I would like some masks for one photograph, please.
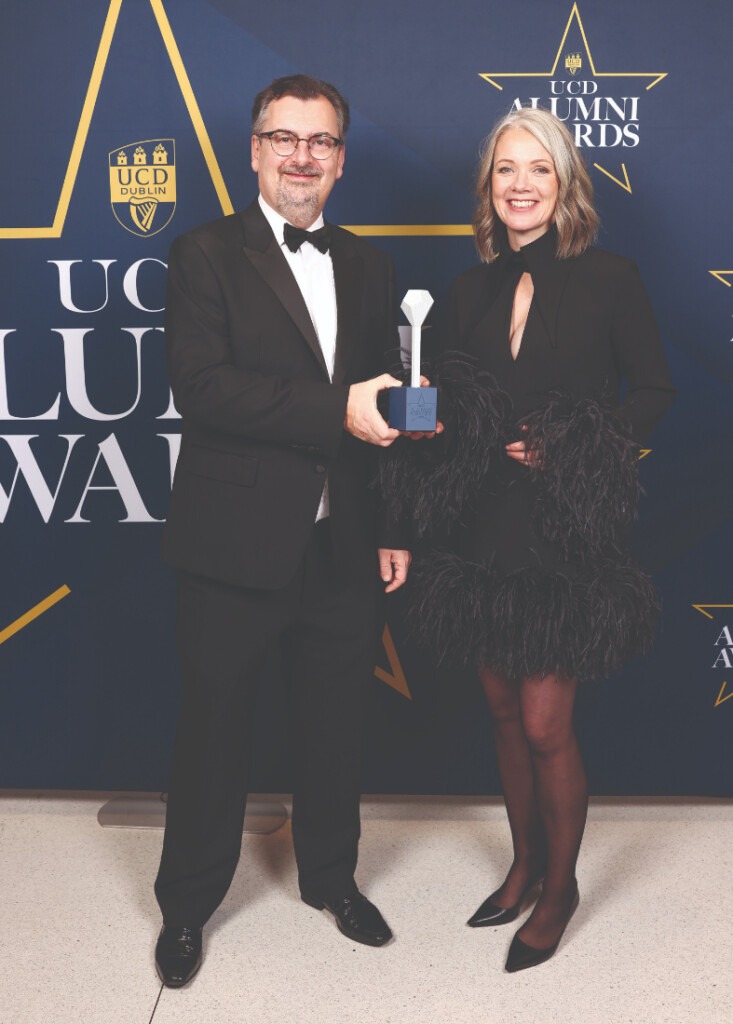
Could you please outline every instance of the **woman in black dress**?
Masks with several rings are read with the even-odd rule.
[[[579,679],[609,674],[627,658],[649,649],[657,605],[649,579],[632,563],[624,546],[625,529],[636,511],[638,445],[665,413],[674,396],[655,320],[634,262],[590,246],[598,228],[589,175],[566,127],[546,110],[521,109],[500,120],[487,141],[478,177],[475,237],[482,262],[456,279],[449,300],[447,348],[473,356],[491,408],[473,457],[475,493],[465,499],[451,552],[434,552],[416,567],[416,620],[419,633],[442,656],[451,651],[477,663],[492,717],[494,740],[513,842],[514,860],[504,881],[468,921],[474,927],[512,922],[534,897],[534,910],[513,939],[506,967],[509,972],[536,965],[552,956],[579,900],[575,868],[586,818],[588,788],[573,725],[573,708]],[[450,413],[446,414],[444,436],[428,443],[432,446],[450,444]],[[435,479],[426,489],[424,508],[436,499]],[[461,459],[472,443],[461,440]],[[430,375],[441,386],[441,369]]]

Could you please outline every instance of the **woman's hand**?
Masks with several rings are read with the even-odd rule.
[[[505,446],[505,450],[508,456],[519,463],[526,465],[530,465],[530,458],[525,445],[525,441],[516,441]]]
[[[509,457],[523,465],[539,468],[540,463],[536,449],[528,451],[524,440],[519,440],[506,445],[505,448],[506,453]],[[526,426],[522,426],[522,431],[526,431]]]

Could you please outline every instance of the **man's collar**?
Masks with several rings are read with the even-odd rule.
[[[269,205],[260,194],[258,200],[261,209],[272,229],[279,246],[284,246],[284,226],[287,220]],[[313,224],[309,226],[308,230],[316,230],[324,225],[324,220],[322,212]]]

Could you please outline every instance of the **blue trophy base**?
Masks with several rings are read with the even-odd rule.
[[[389,388],[389,411],[388,420],[391,428],[403,431],[435,431],[437,424],[437,387],[410,387],[404,386]]]

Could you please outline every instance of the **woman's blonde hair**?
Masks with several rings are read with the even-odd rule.
[[[521,108],[504,116],[496,125],[484,143],[476,183],[477,204],[473,222],[476,246],[483,261],[491,263],[498,255],[500,246],[505,238],[502,224],[493,207],[491,184],[494,156],[498,140],[509,129],[521,129],[530,133],[550,155],[553,161],[558,181],[558,194],[554,217],[558,235],[557,256],[563,258],[580,255],[595,239],[599,225],[599,219],[593,204],[593,187],[584,162],[566,126],[550,111],[540,108]]]

